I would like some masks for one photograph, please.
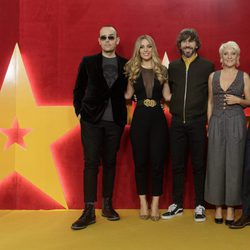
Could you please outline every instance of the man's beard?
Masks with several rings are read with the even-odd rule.
[[[187,53],[186,53],[183,48],[181,51],[181,54],[187,58],[189,58],[193,56],[196,52],[196,49],[191,47],[186,47],[185,50],[187,48],[191,50]]]

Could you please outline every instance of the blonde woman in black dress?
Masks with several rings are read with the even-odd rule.
[[[167,154],[168,134],[168,126],[161,104],[163,97],[168,101],[171,97],[167,77],[167,69],[161,63],[153,38],[147,35],[142,35],[136,41],[132,58],[128,62],[125,67],[125,70],[129,80],[127,90],[124,98],[129,99],[135,94],[137,98],[137,104],[134,113],[131,125],[131,141],[132,145],[135,168],[136,186],[140,201],[140,219],[146,219],[150,218],[154,221],[160,220],[159,203],[159,199],[162,192],[162,188],[165,158]],[[151,212],[149,212],[149,208],[147,200],[148,188],[147,168],[149,163],[151,167],[151,191],[152,195]]]

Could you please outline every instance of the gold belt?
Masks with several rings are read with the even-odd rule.
[[[151,99],[145,99],[143,102],[143,104],[147,107],[154,107],[158,104],[157,103],[155,100]]]

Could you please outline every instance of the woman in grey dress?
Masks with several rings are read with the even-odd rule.
[[[230,41],[221,45],[219,49],[220,59],[222,66],[222,70],[212,73],[209,77],[208,115],[208,145],[207,168],[205,187],[205,201],[216,206],[215,213],[215,222],[219,224],[223,223],[222,208],[223,204],[227,206],[226,221],[227,226],[232,223],[234,219],[234,206],[241,204],[241,194],[243,166],[244,153],[246,134],[246,122],[243,107],[250,105],[250,80],[248,74],[237,69],[239,65],[240,48],[237,43]]]

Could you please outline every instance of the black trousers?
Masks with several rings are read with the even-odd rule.
[[[250,126],[249,124],[247,135],[246,145],[245,156],[244,168],[243,183],[243,215],[247,217],[250,216]]]
[[[172,165],[173,179],[173,202],[177,204],[182,207],[183,205],[183,194],[185,175],[186,163],[189,150],[191,154],[192,163],[192,167],[194,179],[195,195],[195,206],[200,205],[204,205],[204,189],[205,167],[205,162],[206,144],[207,140],[206,135],[206,117],[204,116],[188,121],[184,124],[181,120],[174,116],[173,116],[170,130],[171,146]]]
[[[148,168],[149,162],[151,166],[151,176],[150,176],[152,184],[152,196],[159,196],[162,194],[162,190],[164,170],[164,164],[167,153],[167,142],[168,128],[166,119],[162,109],[160,106],[153,107],[137,106],[134,113],[130,131],[134,162],[135,166],[135,173],[137,192],[139,195],[143,195],[147,194],[148,190],[147,178]]]
[[[121,136],[123,131],[123,127],[118,126],[113,122],[105,121],[101,121],[97,124],[93,124],[81,121],[81,131],[83,147],[84,159],[85,164],[84,169],[84,202],[95,202],[97,199],[97,179],[100,162],[102,160],[103,169],[102,188],[102,193],[103,197],[112,197],[114,184],[116,161],[117,152],[119,148]]]

